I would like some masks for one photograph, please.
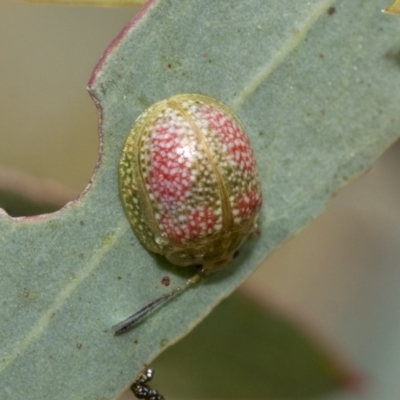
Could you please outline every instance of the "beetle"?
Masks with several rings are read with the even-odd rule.
[[[198,280],[200,275],[214,272],[230,263],[243,243],[255,229],[262,202],[262,192],[256,160],[248,137],[239,119],[229,107],[214,98],[200,94],[179,94],[151,105],[136,121],[126,139],[119,164],[119,189],[124,211],[135,234],[144,247],[150,251],[165,256],[172,264],[180,266],[197,266],[200,272],[172,292],[155,300],[115,327],[117,333],[121,333],[154,308]]]

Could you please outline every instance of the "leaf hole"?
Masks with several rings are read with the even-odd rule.
[[[97,111],[86,89],[86,85],[92,71],[106,47],[132,16],[121,10],[105,14],[103,10],[61,7],[40,7],[30,4],[15,2],[0,3],[0,44],[2,51],[0,66],[0,101],[2,112],[0,123],[1,140],[0,153],[0,207],[11,216],[29,216],[53,212],[60,209],[68,202],[77,198],[90,182],[98,156]]]

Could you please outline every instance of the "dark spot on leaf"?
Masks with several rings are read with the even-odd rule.
[[[118,276],[117,279],[120,280],[123,278],[120,276]]]
[[[82,344],[81,343],[77,343],[76,348],[77,346],[78,351],[79,350],[82,348]]]
[[[385,58],[393,62],[397,65],[400,66],[400,50],[395,50],[391,49],[393,50],[388,50],[385,55]]]
[[[170,284],[170,280],[169,276],[164,276],[161,281],[161,283],[165,286],[169,286]]]
[[[328,15],[331,16],[334,14],[335,14],[336,10],[336,8],[334,7],[329,7],[327,11]]]
[[[84,221],[81,220],[80,223],[81,226],[84,226],[85,225]]]
[[[135,342],[133,343],[138,344],[138,340],[137,339],[133,341]]]
[[[173,66],[169,63],[168,66],[169,69]]]
[[[139,97],[138,95],[138,100],[143,107],[143,108],[147,108],[151,103],[151,102],[148,97],[143,94],[142,93]]]
[[[261,232],[259,228],[258,228],[254,230],[252,234],[255,235],[259,235],[257,236],[261,235]]]
[[[320,59],[323,59],[324,57],[324,56],[321,52],[319,55]]]

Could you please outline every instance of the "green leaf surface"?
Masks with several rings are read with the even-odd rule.
[[[400,132],[399,19],[380,13],[386,2],[379,0],[317,0],[298,2],[280,0],[260,1],[161,0],[149,2],[138,16],[109,47],[89,82],[89,89],[99,107],[101,118],[101,153],[99,165],[91,184],[79,199],[55,214],[16,220],[0,214],[0,301],[0,399],[114,399],[132,380],[139,371],[164,348],[184,335],[222,299],[230,294],[279,243],[298,232],[322,211],[328,199],[351,178],[366,170]],[[155,101],[183,92],[199,92],[215,97],[233,107],[246,127],[255,150],[263,183],[264,203],[259,222],[260,233],[245,244],[240,255],[230,267],[201,282],[151,315],[125,336],[114,337],[110,327],[166,290],[160,281],[168,274],[173,288],[189,276],[189,272],[171,266],[162,258],[148,253],[137,241],[124,215],[118,194],[117,167],[124,140],[136,118]]]

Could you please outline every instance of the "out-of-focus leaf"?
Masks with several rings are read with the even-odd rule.
[[[396,0],[395,2],[384,10],[385,12],[397,15],[400,15],[400,0]]]
[[[6,211],[9,215],[14,217],[23,216],[28,216],[57,211],[67,203],[77,198],[79,193],[55,181],[47,179],[41,179],[10,168],[0,166],[0,207]]]
[[[164,395],[168,398],[229,399],[308,399],[339,387],[354,386],[361,383],[357,374],[349,372],[349,368],[333,357],[329,356],[329,352],[316,344],[304,333],[287,321],[278,311],[261,309],[243,296],[233,295],[221,304],[189,335],[181,341],[164,352],[153,364],[156,373],[152,386],[162,389]]]
[[[0,399],[114,399],[142,368],[166,347],[187,333],[222,299],[229,295],[279,243],[296,233],[320,213],[331,196],[350,179],[368,169],[381,152],[398,136],[400,129],[400,66],[397,59],[400,24],[379,11],[386,5],[380,0],[314,0],[303,2],[284,0],[259,1],[161,0],[147,3],[137,18],[127,26],[107,50],[90,81],[89,89],[101,112],[101,159],[91,185],[80,199],[54,215],[16,220],[0,215],[0,301]],[[214,96],[234,108],[246,127],[255,150],[263,183],[264,203],[259,222],[260,233],[244,245],[239,256],[229,268],[207,278],[147,318],[128,334],[115,338],[110,327],[168,289],[161,284],[163,276],[171,275],[172,287],[180,283],[191,274],[171,266],[162,258],[150,254],[138,243],[125,218],[118,196],[117,167],[124,140],[137,116],[155,101],[183,92],[199,92]]]
[[[42,4],[70,5],[81,6],[90,6],[111,7],[126,7],[141,6],[145,4],[146,0],[24,0],[24,1],[33,3]]]

